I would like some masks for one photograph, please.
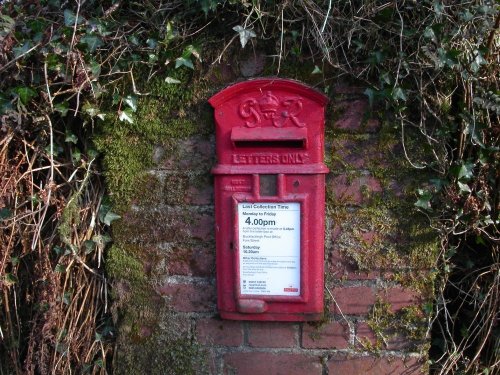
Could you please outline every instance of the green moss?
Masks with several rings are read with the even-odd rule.
[[[117,211],[124,213],[146,177],[145,172],[153,166],[153,149],[155,145],[167,144],[175,139],[185,138],[194,135],[206,135],[212,132],[212,121],[206,121],[212,113],[207,103],[199,103],[198,95],[206,90],[206,84],[201,81],[189,83],[192,79],[192,73],[183,68],[167,72],[170,77],[180,80],[183,84],[171,84],[164,82],[164,77],[153,77],[141,90],[149,94],[139,98],[136,112],[133,117],[133,123],[119,121],[113,113],[100,124],[100,131],[95,138],[95,143],[99,151],[103,153],[106,179],[113,203]],[[139,81],[146,81],[145,77]]]
[[[62,213],[61,218],[59,222],[58,231],[62,241],[68,245],[72,244],[71,238],[73,231],[74,226],[79,225],[80,221],[80,207],[78,203],[78,197],[75,193],[70,199],[69,203],[65,207]]]
[[[165,375],[163,374],[181,375],[208,374],[209,370],[206,366],[206,354],[200,346],[195,342],[186,338],[178,338],[172,339],[158,335],[153,336],[142,342],[137,346],[120,347],[115,362],[115,374],[138,375],[144,374],[146,368],[148,374],[155,375]]]
[[[366,341],[362,342],[369,345],[364,347],[374,351],[381,350],[391,345],[391,342],[404,342],[407,350],[418,351],[422,353],[426,353],[428,348],[425,343],[427,326],[424,311],[418,306],[412,306],[403,308],[396,312],[392,311],[391,304],[379,297],[372,308],[368,317],[367,323],[374,333],[376,339],[374,344]]]

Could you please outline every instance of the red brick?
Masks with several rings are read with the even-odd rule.
[[[303,354],[273,353],[251,352],[238,352],[236,353],[229,353],[224,356],[224,374],[227,375],[322,375],[322,365],[318,356],[311,356]]]
[[[344,349],[349,347],[349,328],[347,324],[342,324],[338,322],[330,322],[317,328],[313,327],[312,325],[306,324],[303,326],[302,343],[302,347],[310,349]]]
[[[328,183],[332,187],[335,199],[345,203],[355,204],[360,205],[366,203],[367,201],[373,194],[382,192],[382,188],[379,180],[372,176],[366,176],[350,177],[344,174],[342,174],[332,178]]]
[[[360,322],[357,324],[356,331],[356,346],[360,347],[364,347],[364,345],[363,344],[367,342],[373,344],[371,345],[375,345],[377,341],[376,335],[375,334],[368,324],[364,322]]]
[[[330,360],[327,365],[330,374],[337,374],[356,375],[360,374],[379,375],[411,375],[424,374],[422,362],[415,358],[410,358],[406,359],[400,358],[387,358],[365,357],[359,357],[355,358],[351,357],[337,357]]]
[[[368,313],[375,302],[375,293],[371,287],[361,286],[354,287],[342,287],[334,288],[331,292],[337,303],[331,302],[330,310],[337,314],[341,313],[345,314],[362,315]]]
[[[353,95],[351,94],[363,95],[363,93],[366,89],[366,87],[360,86],[356,86],[352,84],[344,82],[338,82],[340,83],[336,83],[333,87],[333,92],[336,94],[342,94],[344,95],[349,94]]]
[[[285,347],[296,347],[296,336],[297,328],[294,324],[286,323],[279,323],[271,322],[267,323],[256,322],[249,324],[248,337],[248,342],[251,347],[266,347],[270,348]]]
[[[243,332],[241,322],[237,321],[230,321],[213,318],[199,319],[196,324],[196,334],[199,342],[205,345],[240,346],[243,342]]]
[[[214,286],[206,284],[174,283],[168,283],[161,286],[157,289],[158,293],[163,296],[170,297],[170,304],[174,311],[183,312],[200,312],[213,311],[215,308],[215,290]]]
[[[386,163],[386,159],[379,146],[379,140],[374,138],[360,139],[352,137],[350,138],[337,138],[333,140],[331,144],[325,144],[326,151],[333,153],[332,166],[334,170],[340,171],[356,169],[369,169],[375,162],[375,165],[390,166]]]
[[[185,203],[195,205],[209,205],[213,204],[213,184],[209,185],[193,185],[189,186],[185,196]]]
[[[419,303],[419,295],[414,291],[409,290],[401,287],[394,287],[385,289],[379,292],[379,296],[383,298],[383,300],[388,302],[391,306],[391,311],[395,312],[405,307],[416,305]]]
[[[341,112],[340,118],[335,123],[335,128],[352,132],[370,133],[378,131],[380,126],[378,120],[374,119],[365,119],[366,114],[369,109],[367,100],[362,99],[342,102],[336,104],[337,111]]]
[[[164,150],[161,146],[157,146],[155,150],[155,155],[154,159],[160,169],[165,169],[186,171],[184,170],[205,169],[207,165],[213,165],[215,160],[215,143],[213,139],[208,139],[200,137],[191,137],[187,139],[177,141],[173,146],[173,150]]]
[[[215,264],[215,256],[213,248],[205,247],[186,248],[180,247],[174,247],[168,256],[168,269],[170,275],[199,276],[211,276],[214,274]]]

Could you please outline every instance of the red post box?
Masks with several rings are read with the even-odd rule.
[[[214,95],[208,102],[215,108],[217,165],[211,170],[215,177],[216,250],[218,310],[222,318],[244,320],[304,321],[321,319],[323,313],[324,263],[324,222],[325,178],[328,169],[324,164],[324,109],[328,99],[322,94],[298,82],[281,79],[256,79],[233,85]]]

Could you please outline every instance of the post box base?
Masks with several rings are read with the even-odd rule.
[[[254,314],[245,314],[230,312],[219,311],[221,319],[236,320],[266,321],[308,321],[318,321],[324,319],[324,313],[276,313]]]

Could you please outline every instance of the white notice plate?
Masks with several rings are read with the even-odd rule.
[[[240,278],[240,290],[243,295],[300,296],[300,203],[238,203],[238,227]]]

